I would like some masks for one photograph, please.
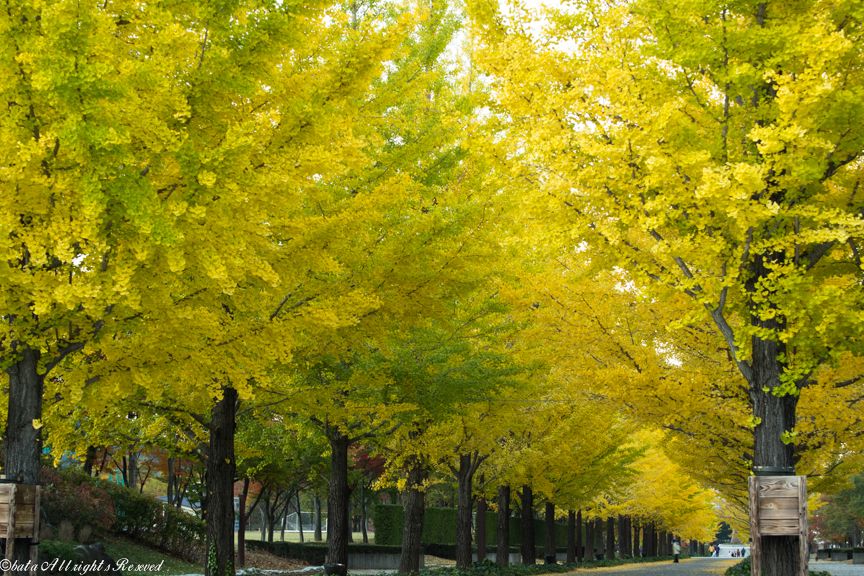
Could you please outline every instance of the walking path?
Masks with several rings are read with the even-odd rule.
[[[850,563],[845,563],[829,561],[818,561],[811,559],[809,563],[809,569],[812,571],[827,571],[834,576],[864,576],[864,565],[854,565]]]
[[[740,559],[696,558],[682,560],[677,564],[670,561],[625,565],[606,568],[579,569],[569,574],[604,574],[616,574],[628,576],[720,576],[730,567],[738,563]]]
[[[670,562],[662,562],[628,565],[606,568],[580,569],[568,574],[588,575],[592,573],[607,575],[640,576],[720,576],[730,567],[738,563],[740,559],[695,558],[683,560],[677,565]],[[857,565],[828,561],[816,561],[811,558],[809,566],[810,571],[827,571],[834,576],[864,576],[864,565]]]

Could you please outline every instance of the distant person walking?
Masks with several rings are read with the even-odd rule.
[[[714,551],[715,549],[713,545],[710,545],[709,548],[709,556],[714,556]]]
[[[681,546],[679,540],[675,539],[672,544],[672,549],[674,556],[674,563],[679,563],[679,556],[681,552]]]

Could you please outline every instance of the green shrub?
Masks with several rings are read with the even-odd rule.
[[[89,476],[77,468],[43,468],[42,475],[45,488],[42,492],[42,506],[46,512],[49,523],[58,526],[62,520],[68,520],[77,528],[89,525],[99,533],[109,532],[124,535],[150,547],[161,549],[188,561],[199,561],[205,536],[205,526],[203,521],[195,517],[178,511],[174,508],[148,495],[144,495],[134,490]]]
[[[60,570],[60,562],[72,561],[74,563],[78,561],[79,557],[75,551],[77,544],[73,543],[68,543],[52,540],[40,542],[38,546],[39,554],[41,562],[51,562],[58,559],[58,564],[54,570],[49,569],[48,574],[64,574],[68,573]]]
[[[40,494],[40,507],[45,511],[48,522],[56,527],[64,520],[70,522],[77,531],[88,525],[97,533],[104,533],[111,530],[116,514],[115,503],[108,491],[101,487],[84,483],[73,474],[66,473],[59,469],[43,468],[41,474],[43,487]]]

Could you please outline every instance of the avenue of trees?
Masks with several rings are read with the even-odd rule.
[[[406,507],[400,572],[416,571],[427,496],[445,479],[456,486],[458,565],[471,564],[471,512],[478,501],[500,511],[519,508],[523,518],[544,507],[547,517],[628,518],[638,526],[705,541],[716,532],[716,501],[740,512],[732,528],[746,534],[746,480],[755,465],[807,474],[811,492],[834,493],[862,466],[862,291],[864,71],[861,4],[852,0],[773,2],[576,0],[558,8],[502,7],[496,0],[344,3],[247,0],[143,3],[119,0],[93,6],[61,0],[16,3],[1,14],[0,91],[6,106],[0,120],[0,361],[7,375],[4,474],[37,485],[43,445],[77,454],[95,475],[112,455],[130,487],[142,483],[136,453],[162,452],[172,500],[197,489],[207,525],[208,576],[233,575],[234,481],[254,479],[269,526],[304,491],[327,503],[329,561],[347,561],[352,493],[389,488]],[[764,542],[766,576],[794,573],[795,541],[777,537]]]

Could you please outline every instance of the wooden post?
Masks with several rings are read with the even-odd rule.
[[[805,476],[751,476],[748,480],[748,491],[750,512],[751,552],[751,576],[762,576],[762,552],[761,537],[766,536],[796,536],[799,540],[799,572],[796,576],[807,576],[808,572],[809,554],[807,536],[807,492]]]
[[[6,547],[5,560],[12,560],[14,557],[16,531],[17,493],[17,484],[12,484],[10,488],[8,508],[7,530],[6,533]],[[5,574],[10,575],[12,570],[7,570]]]
[[[750,520],[751,550],[751,576],[761,576],[762,572],[761,563],[762,556],[761,551],[761,539],[759,518],[760,514],[759,505],[759,477],[753,476],[748,477],[748,497]]]
[[[35,486],[34,503],[33,537],[31,541],[30,554],[31,567],[30,576],[36,576],[38,563],[38,552],[40,537],[40,533],[41,529],[40,525],[41,515],[40,509],[41,491],[40,486]]]
[[[809,557],[808,524],[807,489],[806,476],[799,476],[798,491],[799,548],[800,568],[799,574],[806,576],[809,574]]]

